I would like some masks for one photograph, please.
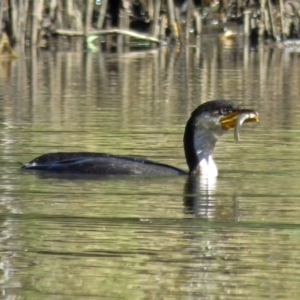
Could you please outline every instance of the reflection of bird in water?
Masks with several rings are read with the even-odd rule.
[[[200,217],[204,219],[208,219],[214,214],[215,206],[215,201],[214,197],[217,185],[216,177],[188,176],[184,188],[184,196],[183,200],[185,208],[185,213],[189,214],[193,214],[195,216]]]
[[[192,112],[191,116],[186,125],[184,136],[184,147],[187,164],[189,168],[188,174],[197,175],[217,176],[218,171],[212,157],[213,151],[217,141],[221,136],[231,128],[240,128],[242,122],[254,122],[258,121],[258,113],[252,110],[241,109],[236,102],[221,100],[214,100],[202,104]],[[175,167],[164,164],[154,162],[140,158],[111,155],[109,154],[83,152],[71,153],[62,152],[60,153],[49,153],[36,158],[23,166],[24,170],[36,170],[56,172],[61,172],[85,174],[112,175],[165,175],[186,174],[188,173]]]
[[[187,176],[183,192],[184,213],[202,219],[220,221],[234,221],[239,220],[240,215],[238,202],[239,203],[238,197],[239,193],[232,183],[232,178],[230,179],[227,177],[217,181],[217,177],[191,176]],[[224,195],[224,188],[228,189],[228,193]],[[232,194],[229,190],[233,191]]]

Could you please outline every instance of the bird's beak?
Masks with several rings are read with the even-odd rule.
[[[236,125],[238,120],[241,118],[243,119],[243,122],[259,122],[259,115],[256,111],[248,109],[238,109],[240,110],[236,110],[225,115],[220,118],[220,123],[223,129],[226,129],[235,128]]]

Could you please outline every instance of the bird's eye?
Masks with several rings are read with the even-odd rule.
[[[230,113],[232,110],[228,108],[221,108],[219,112],[220,112],[220,114],[224,115]]]

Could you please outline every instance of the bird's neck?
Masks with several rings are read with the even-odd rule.
[[[186,159],[189,169],[189,173],[203,176],[212,177],[216,177],[218,174],[218,170],[216,165],[212,157],[214,148],[220,136],[224,133],[222,129],[211,130],[203,128],[196,128],[192,122],[188,122],[186,128],[184,136],[184,146]]]

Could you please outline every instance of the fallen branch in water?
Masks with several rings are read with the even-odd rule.
[[[115,28],[116,29],[100,30],[93,30],[88,32],[87,36],[96,35],[97,35],[119,34],[129,36],[137,39],[144,40],[160,44],[162,43],[162,41],[154,37],[138,33],[128,30],[123,30]],[[86,34],[82,31],[66,30],[62,29],[58,29],[54,32],[59,35],[74,36],[85,36]]]

